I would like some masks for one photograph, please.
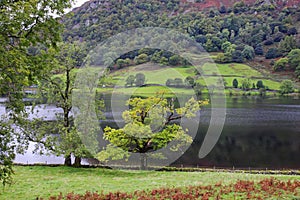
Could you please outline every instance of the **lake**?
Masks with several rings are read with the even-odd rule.
[[[274,168],[278,169],[287,168],[300,168],[300,98],[283,97],[265,98],[248,96],[250,97],[228,97],[226,100],[227,107],[225,124],[221,136],[212,151],[204,159],[199,159],[198,153],[209,124],[211,109],[208,107],[202,109],[201,114],[199,128],[193,143],[183,155],[179,159],[172,163],[172,166],[183,166],[194,167],[198,166],[207,167],[264,168]],[[33,155],[30,150],[24,155],[17,155],[15,163],[54,163],[56,164],[63,163],[63,157]],[[59,110],[52,106],[46,106],[39,115],[53,116],[53,112]],[[106,113],[107,119],[101,122],[102,126],[113,125],[112,120],[112,115],[109,108]],[[6,112],[2,104],[0,107],[0,113]],[[29,147],[33,150],[34,143]],[[83,164],[88,164],[86,160]],[[120,116],[119,112],[116,116]]]

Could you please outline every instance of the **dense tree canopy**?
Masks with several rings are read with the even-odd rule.
[[[22,100],[23,95],[22,88],[36,83],[44,64],[42,61],[47,56],[43,50],[55,45],[60,39],[60,35],[62,27],[58,19],[54,18],[52,14],[61,15],[64,13],[64,9],[70,7],[71,0],[51,1],[37,1],[33,0],[25,1],[19,1],[4,0],[0,2],[0,66],[1,70],[0,79],[0,93],[8,98],[8,102],[7,107],[16,113],[21,113],[24,108],[24,104]],[[9,131],[9,124],[1,123],[0,132],[1,155],[0,160],[1,167],[0,176],[0,181],[4,184],[8,182],[11,171],[11,161],[13,158],[14,147],[11,143],[12,135],[13,131]],[[14,117],[23,116],[19,114]]]

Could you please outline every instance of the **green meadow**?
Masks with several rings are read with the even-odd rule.
[[[74,168],[61,166],[57,167],[35,166],[15,166],[14,182],[11,186],[7,186],[4,190],[0,191],[0,200],[25,199],[35,199],[38,197],[46,198],[47,199],[51,196],[57,196],[60,192],[64,195],[71,192],[82,194],[87,191],[96,192],[102,192],[106,194],[110,192],[131,192],[144,190],[148,191],[164,187],[168,188],[192,186],[197,185],[213,185],[219,183],[226,185],[233,183],[239,180],[245,180],[258,181],[267,178],[273,177],[279,180],[286,181],[291,180],[289,181],[299,180],[300,176],[282,175],[272,175],[224,172],[175,172],[156,171],[114,170],[99,168]]]

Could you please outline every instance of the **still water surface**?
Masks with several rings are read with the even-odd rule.
[[[210,118],[210,108],[208,107],[201,110],[200,122],[198,131],[194,141],[190,148],[175,162],[171,165],[178,166],[187,166],[194,167],[198,166],[217,167],[221,167],[264,168],[300,168],[300,99],[296,98],[267,98],[263,99],[259,97],[230,97],[226,99],[227,107],[226,121],[220,139],[212,151],[203,159],[198,159],[198,153],[209,124]],[[25,155],[17,155],[15,163],[49,163],[58,164],[63,163],[63,158],[54,156],[45,156],[35,155],[30,152],[35,148],[32,142],[29,149]],[[52,106],[45,106],[39,112],[38,116],[47,116],[49,121],[55,117],[53,113],[60,110]],[[112,125],[112,116],[108,109],[106,114],[107,119],[101,122],[102,126]],[[0,113],[5,113],[4,105],[0,105]],[[89,164],[85,161],[84,164]]]

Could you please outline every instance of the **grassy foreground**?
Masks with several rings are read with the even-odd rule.
[[[70,168],[62,166],[58,167],[32,166],[15,166],[14,184],[0,192],[0,200],[23,199],[36,199],[38,196],[46,199],[52,196],[57,196],[60,192],[64,195],[73,192],[77,194],[83,194],[87,191],[96,192],[96,191],[106,193],[119,191],[131,193],[138,190],[144,190],[148,191],[153,189],[162,188],[162,187],[167,188],[193,186],[203,186],[219,184],[226,185],[235,183],[239,180],[249,181],[253,181],[257,182],[266,178],[274,177],[278,180],[285,181],[291,181],[300,180],[300,176],[251,174],[243,173],[213,172],[169,172],[147,171],[107,170],[109,169],[93,168]]]

